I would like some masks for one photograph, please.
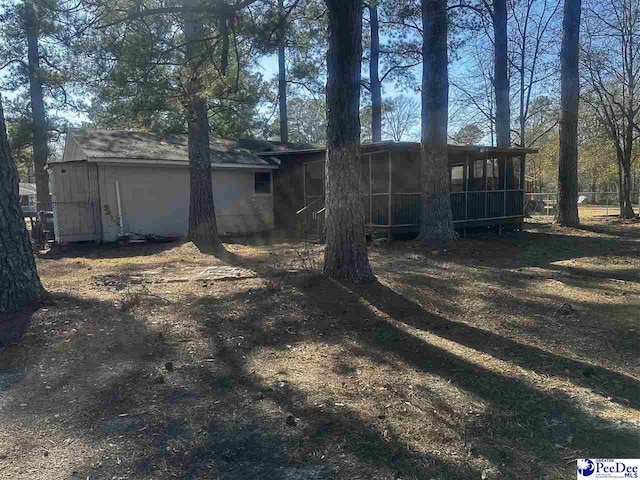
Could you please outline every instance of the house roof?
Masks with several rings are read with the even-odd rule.
[[[26,183],[20,182],[19,185],[19,195],[22,196],[35,196],[36,194],[36,185],[33,183]]]
[[[533,154],[539,151],[535,149],[515,147],[495,147],[479,145],[456,145],[448,144],[448,153],[466,153],[470,154],[472,158],[483,156],[486,154],[513,154],[517,155],[526,154]],[[365,143],[361,144],[361,152],[366,154],[368,153],[388,151],[411,151],[420,150],[422,144],[415,142],[406,142],[384,141],[385,142]],[[310,148],[291,149],[266,152],[257,154],[261,155],[270,155],[274,156],[319,153],[326,151],[326,147],[315,147],[309,146]]]
[[[73,128],[68,131],[67,144],[74,140],[88,161],[128,161],[132,163],[148,161],[167,163],[188,163],[188,140],[187,135],[164,135],[137,131]],[[272,168],[278,164],[278,160],[264,156],[259,156],[247,149],[242,147],[239,142],[215,137],[210,143],[211,162],[212,166],[248,166]],[[64,161],[77,160],[77,158],[70,159],[65,157]]]

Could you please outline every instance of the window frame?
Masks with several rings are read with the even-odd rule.
[[[266,171],[262,170],[255,170],[254,173],[254,184],[253,182],[254,189],[253,193],[257,196],[269,196],[273,195],[273,176],[271,170]],[[269,189],[268,193],[262,192],[258,192],[256,187],[258,183],[257,180],[257,174],[269,174],[269,181],[268,183]],[[260,182],[264,185],[267,183]]]

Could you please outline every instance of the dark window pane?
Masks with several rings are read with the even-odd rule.
[[[450,166],[450,192],[459,192],[464,191],[464,168],[462,165]]]
[[[324,161],[319,162],[311,162],[305,164],[305,194],[307,197],[311,197],[315,196],[320,197],[324,196]]]
[[[371,155],[371,166],[372,188],[372,193],[388,193],[389,189],[389,155],[388,151],[383,153]]]
[[[255,172],[254,177],[254,190],[256,194],[271,194],[271,176],[270,172]]]

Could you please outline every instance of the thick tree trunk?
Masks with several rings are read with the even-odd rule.
[[[286,27],[284,17],[284,0],[277,0],[281,18],[281,22],[279,36],[278,62],[279,66],[278,84],[279,98],[279,110],[280,118],[279,122],[280,126],[280,141],[285,142],[289,142],[288,123],[287,100],[287,88],[286,65],[285,51],[286,37]]]
[[[378,10],[377,4],[372,0],[370,7],[369,5],[371,45],[369,68],[370,72],[370,83],[372,107],[372,122],[371,129],[373,142],[378,142],[382,141],[382,100],[381,83],[379,75],[379,58],[380,52],[379,33]]]
[[[187,57],[189,72],[186,101],[188,129],[188,149],[190,172],[189,239],[203,252],[215,254],[224,254],[224,248],[218,236],[213,196],[210,153],[209,146],[209,131],[207,103],[203,93],[201,81],[201,65],[206,54],[206,46],[204,41],[203,22],[200,14],[192,11],[184,13],[184,32],[187,43]],[[185,6],[196,6],[200,3],[196,0],[185,0]]]
[[[558,190],[559,194],[557,223],[564,226],[575,226],[579,225],[578,206],[578,130],[579,84],[578,58],[579,52],[579,33],[581,10],[581,0],[565,0],[563,18],[563,33],[560,57],[561,63],[561,104],[559,160]]]
[[[17,312],[29,307],[37,307],[43,300],[45,293],[39,278],[19,199],[19,181],[17,168],[11,156],[7,139],[1,98],[0,101],[0,313],[10,313]]]
[[[493,18],[495,49],[495,85],[496,107],[496,134],[497,146],[509,146],[511,142],[510,137],[510,109],[509,88],[508,67],[507,44],[507,15],[506,0],[494,0],[493,4],[494,6]]]
[[[622,195],[623,199],[621,213],[621,217],[625,219],[630,219],[635,217],[632,201],[632,193],[633,189],[631,165],[631,160],[627,159],[622,166]]]
[[[363,282],[373,277],[369,262],[366,243],[363,204],[361,195],[359,154],[360,150],[360,126],[359,109],[361,78],[362,36],[362,0],[326,0],[329,19],[329,47],[327,59],[328,73],[326,90],[327,102],[326,208],[326,245],[324,263],[324,273],[336,279]]]
[[[49,178],[46,166],[48,155],[48,142],[46,116],[43,93],[43,84],[40,66],[39,43],[39,24],[35,9],[31,1],[25,1],[24,6],[28,51],[28,73],[30,85],[30,95],[32,115],[33,159],[37,199],[37,210],[51,210],[51,200],[49,188]]]
[[[422,116],[422,142],[421,146],[422,160],[422,196],[423,200],[420,231],[418,239],[425,242],[446,242],[455,239],[449,191],[449,173],[447,149],[448,109],[448,86],[447,21],[447,0],[422,0],[423,41]]]

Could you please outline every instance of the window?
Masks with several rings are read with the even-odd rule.
[[[464,168],[462,165],[450,166],[450,192],[460,192],[464,191]]]
[[[325,165],[324,161],[313,162],[305,163],[304,167],[305,177],[305,193],[306,197],[324,197],[324,173]]]
[[[271,194],[271,172],[254,172],[254,190],[255,194]]]

